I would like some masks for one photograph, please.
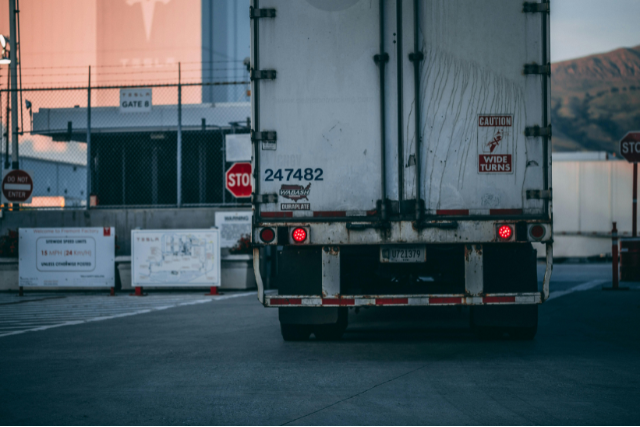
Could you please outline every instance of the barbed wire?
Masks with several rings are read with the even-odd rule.
[[[91,90],[119,89],[136,88],[168,88],[182,86],[183,88],[194,87],[225,86],[234,86],[249,85],[251,81],[224,81],[204,82],[200,81],[170,82],[166,80],[154,80],[148,80],[143,83],[137,84],[120,84],[120,82],[113,82],[113,86],[110,82],[103,82],[101,85],[91,86]],[[85,91],[90,89],[86,86],[77,85],[79,86],[66,86],[30,87],[19,89],[12,89],[0,88],[0,93],[6,93],[16,91],[29,92],[40,91],[80,90]]]
[[[136,74],[157,73],[170,73],[177,74],[177,68],[174,70],[146,70],[134,72],[125,72],[103,73],[98,73],[97,76],[108,75],[132,75]],[[200,69],[181,70],[182,73],[188,73],[208,71],[236,71],[247,72],[246,68],[225,69],[221,68],[204,68]],[[70,76],[88,76],[88,73],[65,73],[63,74],[26,74],[23,76],[29,77]]]
[[[180,61],[169,64],[164,64],[164,66],[169,66],[169,65],[177,67],[179,63],[183,65],[196,64],[223,63],[243,63],[244,60],[227,60],[223,61],[188,61],[184,62]],[[59,69],[82,68],[87,69],[90,65],[72,65],[70,66],[64,66],[56,67],[58,66],[38,67],[24,67],[23,65],[23,70],[30,69]],[[97,68],[123,68],[134,67],[132,66],[125,66],[121,64],[117,65],[96,65],[91,65],[92,69]]]

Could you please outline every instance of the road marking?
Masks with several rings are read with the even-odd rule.
[[[242,293],[216,296],[185,301],[190,295],[178,297],[172,296],[166,298],[162,297],[131,297],[131,299],[111,299],[106,305],[104,300],[93,297],[71,297],[67,302],[62,299],[54,302],[44,301],[38,304],[13,306],[13,310],[4,310],[0,318],[0,337],[16,335],[30,332],[41,331],[60,327],[107,320],[137,315],[174,308],[230,299],[252,295],[256,295],[256,291]],[[24,321],[27,329],[11,330],[16,328],[16,319]],[[61,322],[60,316],[62,311],[66,312],[64,317],[77,319]],[[34,316],[34,311],[27,308],[36,308],[38,317]],[[26,307],[28,310],[19,310]]]
[[[571,293],[581,291],[585,291],[602,285],[608,282],[605,280],[593,280],[595,281],[590,281],[574,287],[567,290],[551,292],[548,300],[554,299]]]

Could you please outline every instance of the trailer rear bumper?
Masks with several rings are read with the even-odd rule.
[[[550,282],[553,266],[553,243],[546,243],[546,266],[541,292],[513,293],[485,293],[483,286],[483,253],[481,245],[466,245],[465,256],[465,294],[426,294],[404,295],[341,295],[340,290],[340,276],[339,271],[340,251],[335,248],[322,252],[322,268],[322,295],[266,295],[260,271],[260,248],[254,248],[254,270],[256,277],[259,301],[266,307],[321,307],[364,306],[436,306],[459,305],[507,305],[540,304],[549,298]]]
[[[499,294],[489,294],[482,296],[470,296],[458,294],[444,295],[440,294],[432,295],[342,295],[336,298],[324,298],[320,296],[272,295],[266,295],[264,305],[268,307],[350,307],[373,306],[431,306],[478,305],[506,305],[539,304],[543,302],[543,294],[539,293]]]

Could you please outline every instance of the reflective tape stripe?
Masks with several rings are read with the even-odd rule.
[[[375,303],[377,305],[408,305],[409,303],[409,299],[407,298],[376,298]]]
[[[441,215],[445,216],[449,215],[450,216],[462,216],[469,215],[469,210],[467,209],[454,209],[450,210],[437,210],[436,213],[437,215]]]
[[[494,294],[474,296],[454,295],[393,295],[369,296],[358,296],[350,295],[337,298],[323,298],[319,296],[281,295],[267,296],[265,305],[275,307],[291,307],[296,306],[319,307],[364,306],[407,306],[446,305],[461,305],[528,304],[538,304],[542,302],[541,293],[516,293]]]
[[[298,298],[273,298],[269,301],[274,305],[301,305],[302,303],[302,299]]]
[[[337,298],[333,299],[322,299],[322,305],[329,305],[346,306],[355,305],[355,299]]]
[[[314,211],[313,214],[314,217],[343,217],[347,216],[347,215],[346,211]]]
[[[515,303],[516,301],[516,297],[514,296],[487,296],[483,298],[483,302],[486,303]]]
[[[523,209],[490,209],[490,215],[494,216],[505,215],[523,215]]]
[[[430,297],[429,300],[429,305],[437,305],[458,304],[462,304],[462,297]]]

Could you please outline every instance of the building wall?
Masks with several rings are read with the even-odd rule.
[[[115,85],[178,82],[178,63],[181,63],[183,82],[242,80],[248,78],[242,62],[249,54],[250,24],[249,15],[249,0],[20,0],[21,51],[23,72],[23,87],[79,86],[88,84],[88,67],[92,66],[92,84]],[[209,88],[205,95],[198,90],[185,90],[182,97],[185,103],[242,101],[228,88],[215,89]],[[8,0],[0,0],[0,33],[9,36]],[[115,96],[96,96],[96,105],[111,105]],[[85,94],[77,93],[79,99],[67,102],[69,106],[85,104]],[[0,68],[0,86],[6,87],[5,73]]]
[[[248,81],[248,74],[242,61],[250,55],[250,23],[249,12],[250,0],[236,0],[232,1],[222,0],[203,0],[202,5],[202,80],[210,82],[223,81]],[[211,87],[203,88],[202,98],[204,102],[248,102],[249,98],[238,92],[236,87]]]
[[[600,257],[611,255],[611,236],[612,222],[616,221],[620,236],[630,236],[632,228],[632,199],[633,165],[625,161],[613,160],[589,160],[591,159],[557,161],[554,154],[553,173],[553,204],[554,244],[554,257],[567,258]],[[544,254],[544,247],[537,244],[539,257]]]
[[[34,199],[33,205],[43,205],[40,203],[60,203],[54,198],[64,198],[64,207],[78,206],[86,204],[86,197],[85,193],[86,183],[86,166],[45,160],[33,158],[22,157],[20,160],[20,168],[31,172],[34,179],[34,189],[32,195]]]

